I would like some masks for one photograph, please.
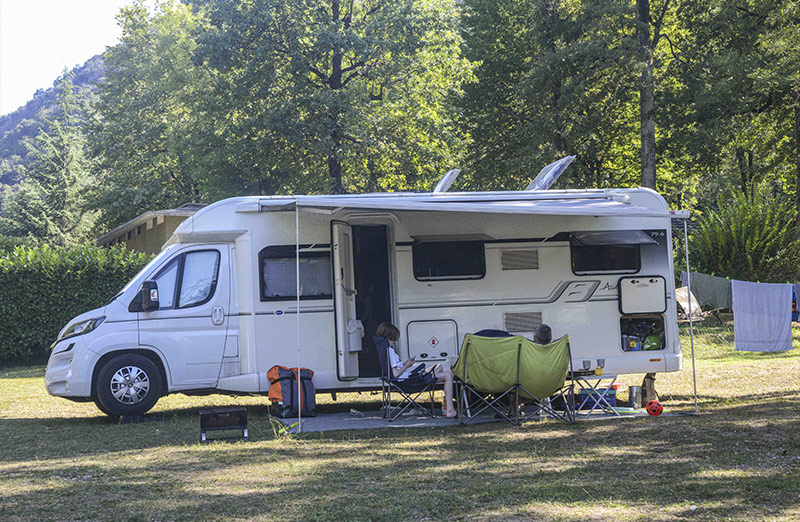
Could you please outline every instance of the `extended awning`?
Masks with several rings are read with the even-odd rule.
[[[669,211],[638,206],[608,198],[589,198],[585,199],[569,198],[484,200],[475,200],[471,201],[466,198],[446,198],[411,195],[397,198],[383,197],[301,196],[294,198],[265,198],[259,200],[258,211],[273,211],[292,210],[296,204],[300,208],[326,210],[332,212],[343,210],[423,211],[542,215],[587,216],[616,216],[661,218],[672,217]]]
[[[641,230],[617,230],[613,231],[603,231],[571,232],[571,244],[576,245],[590,246],[605,245],[632,245],[657,244],[657,241],[653,239],[650,235]]]

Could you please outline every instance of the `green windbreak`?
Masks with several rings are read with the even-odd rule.
[[[519,375],[519,385],[541,400],[551,395],[563,386],[569,367],[569,341],[567,335],[547,345],[540,345],[521,336],[498,338],[483,337],[467,334],[464,339],[458,359],[452,370],[455,376],[478,390],[489,393],[503,393],[517,383],[517,375]],[[519,362],[519,373],[516,372]]]

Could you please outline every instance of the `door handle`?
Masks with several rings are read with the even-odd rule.
[[[347,297],[351,297],[357,295],[357,290],[353,289],[349,289],[345,287],[343,287],[343,289]]]
[[[218,306],[212,309],[212,323],[215,325],[222,325],[224,321],[224,311],[222,307]]]

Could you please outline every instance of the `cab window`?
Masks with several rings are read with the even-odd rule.
[[[194,251],[183,254],[174,259],[154,277],[159,289],[159,310],[188,308],[202,305],[210,300],[214,293],[217,283],[220,259],[220,253],[216,250],[204,250],[202,251]]]

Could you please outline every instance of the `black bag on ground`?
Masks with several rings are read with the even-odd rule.
[[[298,369],[281,366],[274,366],[266,373],[270,383],[268,397],[272,404],[272,410],[276,416],[283,418],[298,416],[298,410],[302,407],[301,416],[311,417],[315,416],[315,388],[313,382],[314,371],[306,368],[300,368],[299,380],[301,393],[298,398]]]

